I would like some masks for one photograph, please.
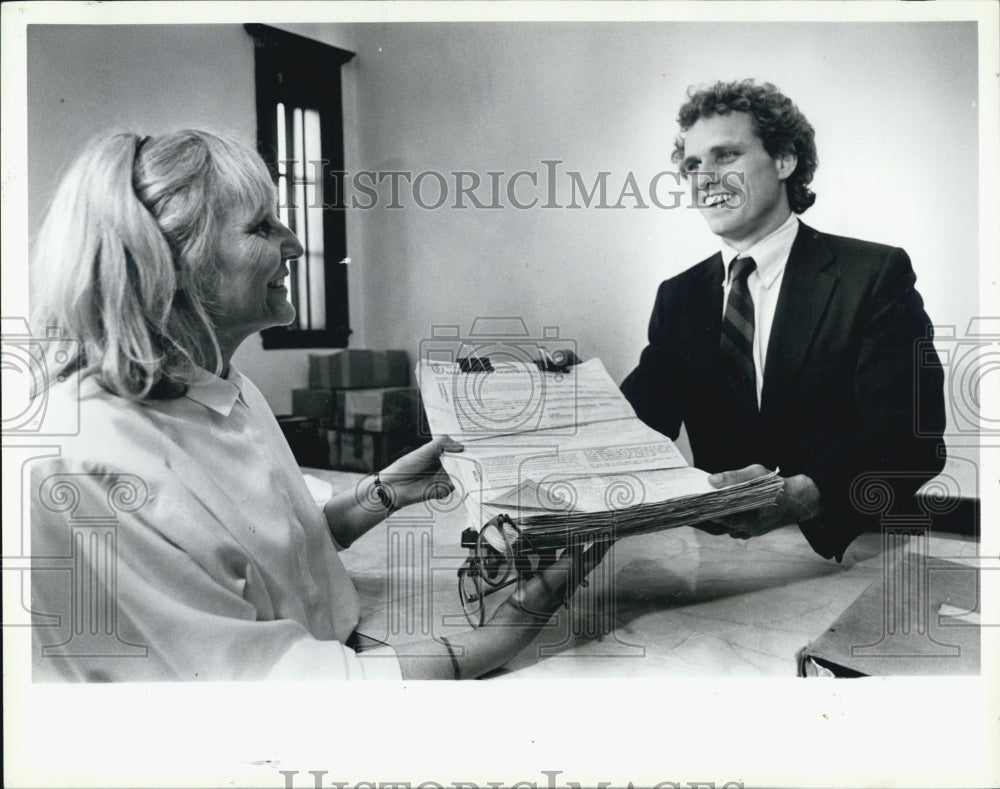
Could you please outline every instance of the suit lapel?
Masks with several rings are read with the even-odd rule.
[[[723,301],[723,286],[725,274],[725,266],[720,252],[708,260],[703,280],[704,286],[700,291],[709,302],[712,308],[710,325],[721,328]]]
[[[796,377],[817,330],[838,278],[824,270],[833,259],[832,253],[816,231],[802,223],[791,250],[785,270],[768,345],[762,396],[762,413],[774,406],[781,407],[774,401],[778,392],[786,391],[786,383]]]
[[[690,304],[691,326],[695,333],[694,342],[697,346],[692,348],[694,358],[701,360],[714,371],[718,363],[717,354],[719,347],[722,324],[724,265],[721,252],[716,254],[704,262],[699,284],[692,295]]]

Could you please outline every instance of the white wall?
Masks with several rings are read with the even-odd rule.
[[[669,164],[677,108],[689,83],[746,76],[772,80],[797,101],[816,127],[821,163],[814,186],[820,198],[803,219],[821,229],[901,245],[910,253],[929,312],[936,323],[964,326],[978,308],[976,66],[975,29],[970,24],[555,24],[443,24],[282,25],[358,53],[344,69],[348,169],[472,172],[542,170],[542,159],[561,159],[560,172],[579,170],[588,182],[608,170],[613,203],[629,171],[643,184]],[[587,357],[599,355],[617,380],[626,374],[639,354],[656,285],[715,250],[715,241],[692,210],[633,209],[423,210],[409,200],[404,210],[389,210],[348,212],[352,346],[406,348],[413,357],[434,324],[460,324],[466,332],[477,315],[523,316],[533,334],[553,325]],[[113,124],[150,132],[169,126],[208,125],[253,138],[253,46],[239,25],[178,27],[35,28],[29,34],[30,214],[33,227],[57,171],[91,134]],[[260,385],[277,411],[289,409],[289,389],[305,383],[305,352],[262,351],[256,336],[241,349],[236,362]]]
[[[256,147],[256,122],[253,42],[240,24],[207,25],[105,26],[31,25],[28,34],[28,79],[29,227],[34,231],[62,173],[85,143],[94,136],[113,127],[152,135],[171,128],[198,127],[222,131]],[[234,362],[257,383],[277,413],[291,412],[291,387],[305,385],[307,367],[305,351],[263,351],[259,334],[245,341]]]
[[[803,219],[821,229],[904,246],[911,253],[930,315],[936,322],[965,324],[977,308],[977,210],[973,198],[977,175],[975,32],[970,25],[809,25],[610,24],[372,25],[356,30],[359,126],[363,135],[355,168],[454,171],[543,171],[542,159],[559,159],[591,181],[605,169],[615,197],[630,170],[643,182],[669,165],[677,109],[689,83],[746,76],[772,80],[798,102],[817,128],[821,165],[814,186],[820,198]],[[414,349],[435,322],[468,325],[476,315],[522,315],[534,332],[550,324],[578,343],[584,356],[601,356],[614,378],[624,377],[638,356],[656,284],[715,250],[715,241],[694,211],[651,209],[422,210],[355,211],[348,217],[362,228],[351,253],[367,313],[353,317],[368,344]]]
[[[239,25],[191,26],[87,26],[33,25],[28,28],[29,216],[32,230],[37,228],[43,211],[61,174],[88,139],[111,128],[154,134],[171,127],[203,126],[225,131],[253,145],[256,123],[252,41]]]

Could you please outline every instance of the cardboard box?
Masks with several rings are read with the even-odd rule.
[[[333,468],[330,459],[330,439],[329,432],[335,432],[321,427],[320,420],[298,416],[277,416],[278,421],[298,465],[316,468]]]
[[[373,432],[387,432],[405,430],[415,431],[419,421],[420,405],[418,389],[412,387],[391,387],[341,390],[329,389],[296,389],[292,391],[293,414],[298,417],[318,419],[324,427],[352,430],[365,430]]]
[[[420,438],[411,431],[382,432],[354,431],[337,431],[339,435],[339,469],[366,472],[380,470],[408,452],[425,443],[425,439]]]
[[[401,388],[385,388],[340,390],[336,391],[336,427],[352,431],[384,432],[403,431],[415,432],[419,419],[419,392],[414,386]]]
[[[294,416],[326,420],[327,426],[334,427],[338,426],[337,417],[337,394],[335,390],[329,389],[293,389],[292,394],[292,408]]]
[[[406,352],[401,350],[374,351],[373,366],[373,375],[375,380],[374,387],[407,387],[410,382],[409,360]]]
[[[340,433],[335,429],[329,428],[323,430],[325,440],[327,468],[334,469],[339,469],[341,459],[340,454],[341,450]]]
[[[340,389],[373,388],[407,386],[409,382],[409,366],[406,351],[375,351],[363,349],[346,349],[337,351],[309,353],[309,387],[316,389]]]
[[[309,353],[309,387],[315,389],[350,388],[372,386],[373,376],[374,352],[369,350],[346,349],[337,351],[313,353]]]

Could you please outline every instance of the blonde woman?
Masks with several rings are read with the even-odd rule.
[[[38,567],[32,572],[36,679],[102,680],[207,680],[283,678],[472,678],[501,666],[527,645],[563,599],[570,577],[576,582],[600,560],[604,547],[562,558],[524,584],[497,612],[490,626],[444,638],[357,653],[347,645],[360,617],[358,596],[338,554],[385,516],[362,502],[391,494],[395,506],[405,506],[451,489],[438,461],[441,451],[462,449],[445,438],[431,442],[364,482],[362,490],[334,497],[321,509],[315,505],[273,415],[257,388],[230,363],[234,352],[248,335],[295,318],[284,284],[289,261],[303,252],[298,240],[275,216],[275,189],[261,157],[237,142],[202,131],[183,131],[150,138],[120,132],[95,141],[82,153],[59,187],[38,238],[32,263],[34,322],[51,337],[54,329],[72,343],[50,357],[49,409],[77,408],[72,376],[79,388],[80,432],[64,441],[59,455],[37,463],[32,472],[32,552],[35,557],[71,555],[74,523],[115,503],[118,516],[112,557],[100,547],[80,551],[72,582],[92,584],[86,600],[107,608],[101,621],[110,633],[75,633],[77,643],[100,635],[109,648],[69,649],[63,629],[48,627],[54,616],[74,616],[67,573]]]

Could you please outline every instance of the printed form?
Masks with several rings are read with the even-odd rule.
[[[617,491],[620,503],[649,504],[681,496],[713,491],[704,472],[691,468],[671,440],[641,422],[598,358],[558,372],[543,372],[534,366],[514,363],[490,365],[490,370],[463,371],[459,364],[422,361],[416,370],[425,410],[433,436],[448,435],[464,444],[465,452],[444,454],[442,464],[476,511],[528,511],[597,512],[609,509],[609,492]],[[625,483],[637,494],[630,497],[623,493]]]

